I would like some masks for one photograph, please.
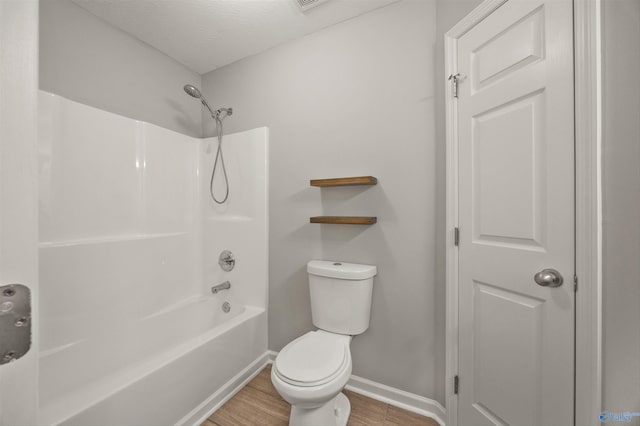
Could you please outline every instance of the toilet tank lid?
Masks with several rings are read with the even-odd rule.
[[[377,274],[377,267],[372,265],[355,264],[336,261],[331,261],[313,260],[308,262],[307,267],[307,272],[310,274],[325,277],[352,280],[362,280],[370,278]]]

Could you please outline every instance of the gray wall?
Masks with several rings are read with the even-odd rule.
[[[636,0],[605,0],[603,6],[603,229],[603,409],[613,412],[640,411],[640,79],[640,2]],[[640,425],[640,417],[634,417],[633,424]]]
[[[443,374],[443,365],[436,367],[437,353],[445,348],[436,346],[435,288],[436,194],[435,100],[434,87],[435,1],[404,0],[203,75],[203,92],[214,106],[234,106],[234,115],[225,121],[225,131],[235,132],[261,126],[270,127],[270,285],[269,330],[270,348],[276,351],[298,336],[313,329],[305,264],[311,259],[325,259],[374,264],[380,268],[375,282],[370,330],[353,340],[354,374],[430,398],[444,395],[438,376]],[[379,185],[368,188],[310,188],[308,179],[364,175],[377,176]],[[326,225],[308,224],[310,215],[377,215],[379,222],[372,226]],[[205,135],[214,134],[210,119],[204,118]]]
[[[132,118],[156,124],[169,129],[193,136],[201,136],[201,104],[183,93],[182,86],[189,82],[197,85],[201,84],[201,76],[148,45],[106,23],[68,0],[40,0],[40,89],[89,105]]]

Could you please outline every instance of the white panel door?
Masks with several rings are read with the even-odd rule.
[[[23,284],[30,288],[32,301],[32,347],[23,357],[0,366],[0,426],[37,425],[37,325],[33,320],[37,310],[37,233],[38,227],[37,204],[37,171],[36,140],[37,136],[38,0],[0,0],[0,286],[11,284]],[[6,299],[0,313],[6,317],[14,313],[9,310],[11,306]],[[9,356],[5,351],[0,357]]]
[[[459,174],[459,400],[458,417],[460,425],[573,425],[574,389],[574,152],[573,105],[572,4],[569,0],[509,0],[459,39],[457,60],[460,77],[458,96]],[[556,270],[565,278],[560,287],[544,287],[534,281],[534,274],[549,268]]]

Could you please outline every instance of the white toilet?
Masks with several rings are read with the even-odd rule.
[[[295,426],[346,426],[350,411],[350,405],[346,396],[341,392],[350,377],[352,370],[350,347],[352,336],[363,333],[369,326],[373,280],[377,272],[376,266],[314,260],[307,263],[313,324],[320,329],[305,334],[286,345],[279,353],[272,368],[271,379],[274,386],[281,396],[292,405],[289,424]]]

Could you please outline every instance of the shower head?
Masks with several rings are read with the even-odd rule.
[[[189,95],[195,98],[201,99],[202,95],[200,91],[195,86],[188,84],[184,86],[184,91]]]
[[[199,89],[194,86],[190,84],[186,84],[183,88],[186,93],[193,98],[200,99],[202,105],[206,107],[209,111],[212,117],[216,120],[221,120],[232,114],[233,111],[232,108],[222,108],[214,111],[210,108],[202,94]]]
[[[216,118],[216,113],[210,108],[205,99],[202,95],[200,91],[195,86],[188,84],[183,87],[183,88],[186,93],[190,96],[197,99],[200,99],[202,105],[206,107],[209,111],[212,117]]]

